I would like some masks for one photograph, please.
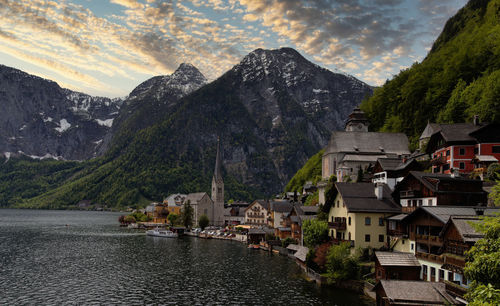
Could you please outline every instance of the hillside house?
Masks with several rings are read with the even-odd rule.
[[[482,187],[482,181],[478,180],[473,180],[458,176],[436,173],[431,173],[412,171],[395,187],[393,194],[394,199],[400,203],[404,212],[410,212],[421,206],[455,206],[459,205],[468,206],[486,205],[487,201],[487,194]]]
[[[262,227],[267,226],[270,215],[269,201],[263,200],[254,200],[245,210],[245,224],[253,226],[257,226]]]
[[[500,124],[479,123],[477,116],[472,123],[440,124],[432,124],[432,129],[433,133],[429,138],[426,149],[426,152],[431,155],[432,168],[432,172],[450,174],[455,168],[461,173],[467,174],[474,173],[481,177],[486,173],[487,167],[489,164],[500,161]]]
[[[373,170],[373,174],[372,183],[380,183],[387,184],[391,190],[394,190],[396,184],[404,179],[404,177],[408,175],[410,171],[419,171],[424,170],[419,162],[416,161],[416,159],[403,157],[397,157],[393,158],[379,158],[375,164]]]
[[[283,227],[286,215],[288,215],[293,208],[293,206],[289,201],[285,200],[283,201],[270,201],[269,210],[270,214],[270,218],[268,221],[268,226],[272,228],[276,228]]]
[[[349,241],[353,246],[358,247],[365,248],[369,247],[378,249],[386,245],[386,233],[385,218],[401,213],[401,206],[392,199],[390,188],[386,184],[358,183],[345,183],[337,182],[335,184],[336,194],[334,203],[330,209],[328,217],[329,234],[336,242],[345,241]]]

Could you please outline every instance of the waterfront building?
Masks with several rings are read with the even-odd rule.
[[[275,229],[275,236],[280,237],[280,239],[285,239],[290,237],[298,241],[300,245],[303,245],[303,237],[302,226],[304,221],[307,220],[316,219],[319,206],[303,206],[298,204],[294,204],[292,209],[284,218],[284,222],[282,226]]]
[[[204,214],[208,216],[211,226],[213,223],[213,209],[214,205],[212,200],[206,192],[199,192],[197,193],[191,193],[186,196],[185,202],[189,203],[193,210],[193,227],[197,227],[200,216]]]
[[[385,218],[401,213],[401,206],[392,199],[390,188],[385,184],[379,183],[375,185],[371,183],[349,183],[335,182],[335,200],[329,212],[328,218],[329,234],[331,238],[337,242],[346,241],[350,242],[352,246],[364,248],[370,247],[376,249],[386,246],[386,233]]]
[[[182,194],[178,193],[176,194],[172,194],[167,197],[163,200],[163,203],[168,205],[169,206],[182,206],[187,196],[186,194]]]
[[[393,252],[375,251],[375,273],[376,281],[383,279],[416,280],[420,280],[420,275],[421,265],[413,253]]]
[[[380,280],[372,290],[376,292],[376,306],[397,305],[460,305],[461,303],[449,294],[447,292],[445,283],[434,283],[418,281],[398,280]]]
[[[269,210],[270,208],[270,218],[268,221],[268,226],[272,228],[276,228],[283,227],[286,215],[293,209],[293,205],[287,200],[283,200],[279,201],[270,201]]]
[[[429,123],[420,138],[422,144],[426,143],[426,153],[431,154],[432,170],[433,173],[442,173],[449,174],[456,170],[461,173],[468,174],[473,173],[478,177],[483,178],[489,164],[500,161],[500,124],[480,123],[476,115],[474,121],[470,123],[441,124]]]
[[[237,206],[231,206],[224,209],[224,224],[227,225],[237,225],[244,224],[245,222],[245,207]]]
[[[269,205],[269,201],[263,200],[254,200],[245,210],[245,224],[253,226],[258,226],[260,227],[267,226],[268,218],[270,218]]]
[[[460,205],[467,206],[486,205],[487,201],[487,194],[482,187],[482,181],[469,179],[461,176],[445,174],[411,171],[401,182],[396,185],[393,194],[394,199],[400,203],[404,212],[413,212],[417,207],[426,206],[455,206]]]

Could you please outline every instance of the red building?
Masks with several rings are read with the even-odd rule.
[[[428,124],[423,134],[427,133],[431,135],[427,143],[426,152],[431,154],[433,172],[450,174],[454,168],[463,173],[468,173],[476,172],[481,178],[489,164],[500,161],[500,124],[479,123],[477,117],[473,123],[441,124]],[[431,134],[428,130],[432,130]]]

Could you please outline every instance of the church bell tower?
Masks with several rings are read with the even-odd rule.
[[[356,107],[351,114],[350,114],[345,126],[345,131],[350,132],[368,132],[369,121],[366,116],[364,112],[358,107]]]
[[[215,168],[213,177],[212,182],[212,187],[211,198],[214,203],[215,207],[222,205],[223,209],[224,201],[224,183],[222,177],[221,171],[222,163],[220,148],[220,138],[218,138],[217,143],[217,148]]]

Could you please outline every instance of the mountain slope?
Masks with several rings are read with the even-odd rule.
[[[472,0],[453,17],[449,20],[427,56],[423,61],[400,73],[382,87],[375,90],[374,95],[363,102],[361,107],[367,114],[371,122],[371,128],[375,130],[398,132],[405,132],[415,147],[418,138],[428,121],[446,123],[470,121],[475,114],[479,114],[481,121],[500,122],[500,0]]]
[[[62,206],[86,199],[113,206],[133,205],[142,199],[158,199],[173,192],[209,191],[214,162],[217,137],[221,137],[222,143],[226,199],[251,199],[257,196],[268,196],[282,190],[284,184],[307,159],[327,143],[331,130],[342,127],[346,117],[364,96],[371,93],[371,87],[351,77],[333,73],[309,62],[293,49],[284,48],[277,50],[256,50],[245,57],[242,62],[215,81],[186,96],[170,108],[162,121],[139,131],[126,143],[112,145],[104,163],[94,171],[30,201],[26,205],[51,205]],[[145,95],[146,99],[152,99],[152,92]]]
[[[64,159],[81,160],[94,157],[104,137],[109,130],[120,108],[122,100],[91,96],[59,87],[57,83],[25,73],[16,69],[0,65],[0,104],[2,108],[0,115],[0,153],[11,155],[22,154],[39,158],[48,157]]]

